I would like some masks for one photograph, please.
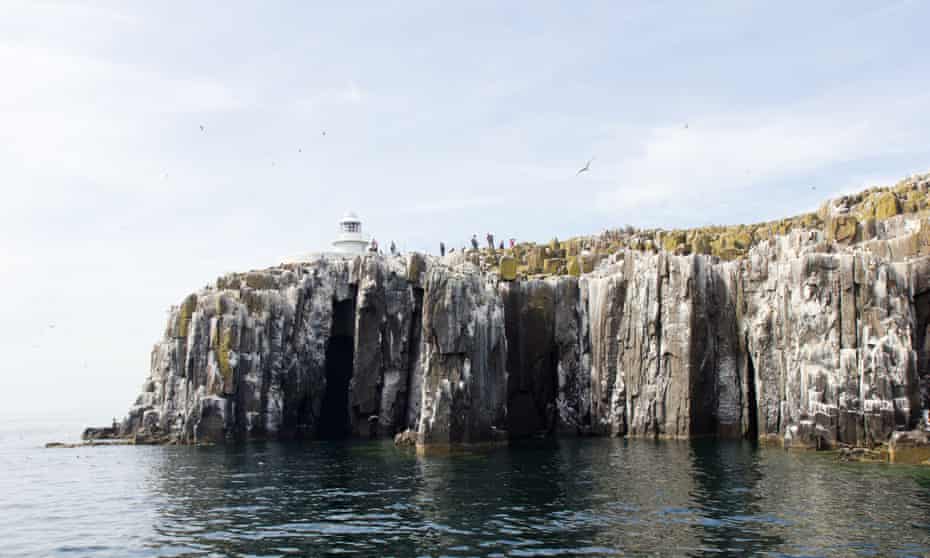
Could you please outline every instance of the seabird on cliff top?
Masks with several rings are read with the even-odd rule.
[[[586,162],[585,166],[578,170],[576,174],[576,176],[582,174],[580,173],[586,172],[590,170],[590,164],[594,161],[594,157]]]

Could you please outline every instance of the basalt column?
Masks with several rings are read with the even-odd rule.
[[[916,367],[919,387],[916,409],[930,409],[930,262],[923,260],[912,264],[911,274],[914,293],[914,330],[912,336],[913,347],[917,356],[917,363]],[[914,412],[912,419],[919,419]]]
[[[418,427],[418,443],[440,445],[489,441],[495,438],[494,430],[503,426],[507,391],[506,348],[503,306],[495,288],[474,273],[461,273],[432,267],[426,280],[423,304],[422,353],[419,364],[422,368],[421,399]]]
[[[405,428],[407,409],[407,393],[411,362],[410,353],[417,351],[412,342],[414,314],[418,314],[413,284],[398,270],[385,268],[372,260],[363,264],[358,287],[354,372],[349,391],[349,410],[352,435],[358,437],[390,437]]]

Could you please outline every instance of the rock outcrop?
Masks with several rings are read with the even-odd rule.
[[[443,258],[423,256],[320,256],[305,262],[224,277],[172,308],[163,339],[153,348],[151,372],[120,431],[122,435],[149,434],[184,442],[271,438],[400,437],[424,445],[483,443],[518,437],[570,434],[682,438],[699,436],[744,437],[781,441],[791,447],[873,446],[887,442],[895,431],[913,429],[930,401],[930,264],[927,215],[914,213],[871,223],[867,234],[856,228],[857,242],[848,242],[839,224],[827,230],[799,228],[756,242],[741,259],[726,260],[712,254],[675,254],[685,235],[658,252],[622,248],[600,259],[595,269],[573,266],[570,274],[514,280],[512,260],[507,262],[506,277],[478,267],[477,254],[457,254]],[[888,214],[895,200],[876,197],[873,215]],[[838,224],[843,214],[826,212],[823,221]],[[546,266],[530,253],[532,266]]]

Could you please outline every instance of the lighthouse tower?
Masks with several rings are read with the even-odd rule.
[[[339,232],[332,244],[336,252],[353,254],[360,253],[364,253],[368,246],[369,242],[369,238],[363,234],[361,222],[358,216],[354,212],[348,211],[339,222]]]

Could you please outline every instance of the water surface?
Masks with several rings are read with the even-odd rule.
[[[277,556],[351,553],[374,556],[516,556],[761,554],[779,556],[930,556],[930,468],[837,463],[829,456],[754,447],[748,443],[627,441],[611,439],[572,439],[521,444],[484,453],[420,457],[382,442],[267,443],[232,447],[123,447],[44,450],[36,439],[7,430],[0,439],[0,555],[25,556]]]

